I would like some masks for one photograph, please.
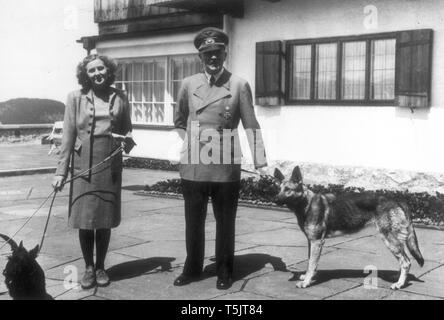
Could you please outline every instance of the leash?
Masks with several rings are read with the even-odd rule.
[[[275,179],[275,177],[271,175],[267,174],[261,174],[257,172],[251,171],[244,169],[241,168],[241,171],[247,173],[257,175],[261,177],[263,176],[268,177],[272,177],[270,178]]]
[[[0,250],[7,244],[15,238],[15,237],[26,225],[37,213],[43,206],[51,196],[53,196],[47,217],[39,248],[39,252],[41,251],[45,237],[50,218],[51,213],[56,196],[58,191],[53,190],[34,212],[25,222],[14,234],[14,235],[0,247]],[[122,144],[120,147],[113,151],[113,153],[100,162],[90,168],[87,169],[68,180],[64,182],[62,186],[75,180],[81,177],[85,174],[108,161],[119,154],[124,150],[124,146]]]

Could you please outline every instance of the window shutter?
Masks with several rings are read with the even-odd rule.
[[[276,106],[281,104],[281,97],[283,96],[281,88],[281,74],[283,53],[282,50],[282,41],[268,41],[266,42],[260,42],[256,43],[256,73],[255,90],[256,104],[266,106]]]
[[[395,93],[398,106],[415,108],[416,107],[429,107],[431,88],[431,67],[432,49],[433,31],[430,29],[417,30],[403,31],[398,33],[397,42],[396,65],[396,82]]]

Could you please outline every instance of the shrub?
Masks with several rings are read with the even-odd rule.
[[[167,160],[152,159],[146,158],[132,158],[132,157],[124,160],[123,165],[124,167],[135,168],[140,168],[156,170],[177,171],[179,170],[178,165],[174,164]]]
[[[408,191],[377,190],[375,191],[367,191],[398,201],[402,201],[407,203],[412,212],[412,218],[414,221],[429,225],[435,225],[444,226],[444,194],[431,195],[427,193],[412,193]],[[240,199],[255,203],[274,205],[273,200],[274,196],[278,193],[279,189],[275,181],[272,177],[262,177],[259,179],[249,177],[241,180]],[[172,180],[161,181],[151,186],[145,186],[145,191],[155,191],[163,193],[169,193],[182,194],[182,191],[180,179],[170,179]],[[342,185],[335,185],[331,184],[327,186],[317,185],[308,185],[313,192],[341,194],[366,192],[364,188],[346,187]]]

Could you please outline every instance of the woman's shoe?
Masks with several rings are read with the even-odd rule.
[[[96,270],[96,282],[99,287],[104,287],[109,285],[110,281],[109,277],[105,271],[106,270],[101,269],[97,269],[99,270]]]
[[[94,270],[94,268],[95,267],[90,266],[86,267],[83,277],[80,282],[82,289],[89,289],[95,286],[96,282],[96,278]]]

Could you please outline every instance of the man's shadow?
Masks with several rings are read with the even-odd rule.
[[[235,255],[234,260],[233,281],[241,280],[249,275],[261,270],[269,263],[275,271],[288,271],[286,265],[281,258],[273,256],[266,254],[253,254]],[[216,263],[213,263],[206,266],[203,272],[203,278],[207,278],[211,277],[216,276]],[[210,261],[215,261],[215,258],[211,258]]]
[[[150,272],[159,268],[160,268],[160,272],[170,272],[172,267],[170,263],[176,259],[172,257],[151,257],[151,258],[135,260],[126,262],[112,266],[107,271],[109,277],[111,281],[117,281],[134,278]]]
[[[363,283],[365,278],[369,277],[373,277],[378,278],[387,282],[392,283],[397,282],[399,277],[399,272],[392,270],[377,270],[377,273],[364,273],[364,271],[359,269],[334,269],[330,270],[317,270],[316,274],[313,279],[314,280],[313,285],[318,285],[325,282],[332,280],[347,279],[353,279],[362,278]],[[410,286],[410,281],[420,282],[424,282],[424,281],[411,274],[408,274],[406,282],[406,286],[403,288]],[[289,279],[289,281],[298,281],[301,275],[306,272],[296,271],[298,272],[292,272],[293,274],[292,278]]]

